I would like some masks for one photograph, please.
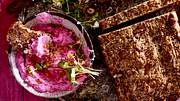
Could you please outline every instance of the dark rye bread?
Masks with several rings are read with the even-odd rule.
[[[109,69],[110,73],[114,79],[118,97],[122,101],[152,101],[158,97],[159,98],[164,99],[170,95],[173,94],[180,96],[180,42],[178,38],[179,28],[178,19],[175,11],[168,13],[133,25],[102,35],[98,37],[106,63]]]
[[[170,6],[170,7],[165,9],[168,11],[171,10],[177,7],[172,7],[177,5],[178,3],[179,5],[179,0],[149,0],[147,1],[142,3],[136,6],[132,7],[128,9],[118,13],[112,16],[106,18],[100,21],[100,26],[103,30],[120,24],[136,18],[157,10],[168,6],[169,4]],[[166,11],[165,13],[167,13]]]

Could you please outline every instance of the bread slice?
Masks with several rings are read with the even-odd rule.
[[[98,37],[106,63],[109,69],[110,73],[114,79],[117,92],[119,99],[123,101],[152,101],[157,98],[166,99],[166,97],[172,94],[177,94],[175,95],[180,96],[180,41],[178,38],[180,26],[179,28],[178,18],[175,11],[163,15],[153,18],[144,21],[121,29],[102,35]]]
[[[106,18],[100,21],[100,25],[103,30],[114,26],[118,25],[122,23],[133,19],[144,15],[157,10],[161,8],[163,8],[169,5],[171,5],[171,7],[168,9],[176,8],[172,6],[175,6],[179,3],[179,0],[149,0],[147,1],[142,3],[138,5],[121,12],[118,13],[112,16]]]
[[[7,40],[12,47],[13,51],[14,50],[18,48],[22,48],[23,45],[27,44],[30,38],[36,35],[39,35],[43,33],[39,31],[35,31],[28,28],[23,25],[21,21],[18,21],[14,23],[10,28],[7,33]]]

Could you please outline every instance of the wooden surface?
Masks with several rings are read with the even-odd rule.
[[[13,1],[11,0],[0,0],[0,90],[0,101],[49,101],[49,99],[47,99],[35,96],[31,94],[21,87],[16,81],[11,72],[9,65],[7,56],[7,52],[6,52],[8,45],[7,47],[6,37],[6,33],[9,27],[16,19],[16,14],[12,14],[10,15],[6,12],[6,8],[10,1]]]

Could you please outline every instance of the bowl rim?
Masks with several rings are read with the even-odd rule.
[[[28,85],[28,84],[24,82],[24,81],[21,77],[18,69],[17,68],[15,61],[15,55],[12,49],[12,47],[13,46],[9,45],[8,52],[8,57],[9,63],[11,70],[11,71],[13,74],[13,75],[18,83],[25,89],[29,92],[37,96],[48,98],[56,98],[64,96],[69,94],[72,93],[78,89],[78,88],[75,89],[71,91],[56,91],[52,93],[41,93],[35,90],[33,87],[29,86]],[[81,24],[81,23],[74,18],[68,15],[53,11],[41,11],[43,12],[38,12],[38,13],[31,16],[26,19],[23,23],[24,24],[25,24],[29,21],[35,18],[37,14],[44,12],[46,12],[52,15],[55,15],[70,21],[71,22],[78,28],[81,33],[83,33],[83,35],[82,35],[84,38],[87,44],[87,46],[93,51],[90,51],[90,59],[93,64],[93,62],[95,57],[94,48],[93,50],[93,45],[90,38],[88,33],[87,32]]]

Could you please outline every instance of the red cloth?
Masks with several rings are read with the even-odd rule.
[[[16,17],[17,14],[8,14],[6,11],[6,7],[14,0],[0,0],[0,101],[50,101],[47,99],[35,96],[31,94],[22,88],[16,81],[11,72],[8,61],[7,53],[6,51],[8,47],[8,45],[6,41],[6,34],[8,29],[13,22],[16,21],[17,18]]]

